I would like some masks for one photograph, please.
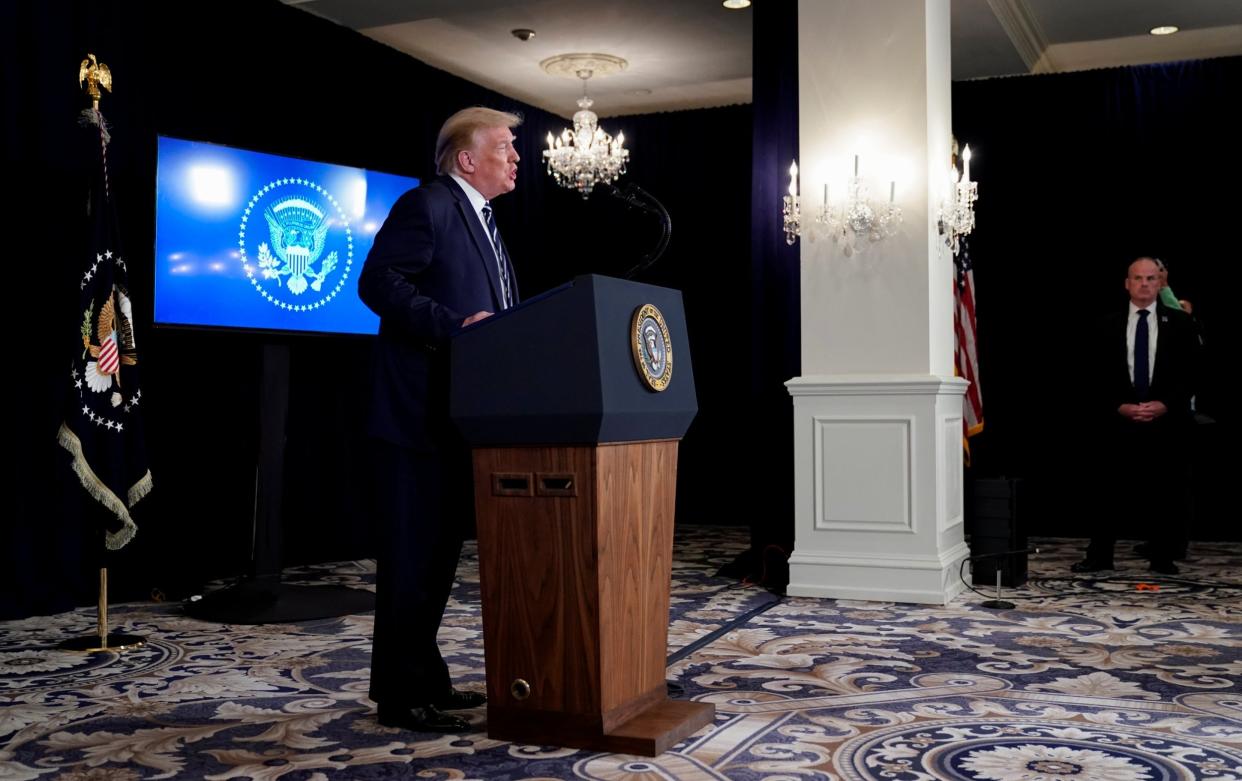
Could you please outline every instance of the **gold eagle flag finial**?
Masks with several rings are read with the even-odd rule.
[[[98,63],[93,53],[88,53],[87,58],[81,62],[79,73],[79,83],[81,87],[84,83],[88,94],[92,101],[92,107],[95,111],[99,111],[99,103],[101,96],[100,87],[109,92],[112,92],[112,75],[107,65],[103,63]]]

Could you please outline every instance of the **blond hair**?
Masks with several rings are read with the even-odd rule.
[[[522,117],[513,113],[500,111],[479,106],[475,106],[458,111],[447,119],[440,129],[435,148],[435,157],[438,174],[444,175],[457,170],[456,160],[458,151],[470,148],[474,143],[474,138],[477,131],[490,128],[501,127],[514,128],[522,123]]]

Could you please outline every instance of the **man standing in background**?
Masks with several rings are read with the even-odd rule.
[[[1127,309],[1106,319],[1085,345],[1098,374],[1090,378],[1086,388],[1100,426],[1105,482],[1086,557],[1071,567],[1077,573],[1113,569],[1113,549],[1118,535],[1147,532],[1152,572],[1177,575],[1170,548],[1178,526],[1185,523],[1188,458],[1183,450],[1191,419],[1190,403],[1196,375],[1198,344],[1190,318],[1179,308],[1171,308],[1157,301],[1162,287],[1159,267],[1153,259],[1144,257],[1130,264],[1125,283],[1130,300]]]

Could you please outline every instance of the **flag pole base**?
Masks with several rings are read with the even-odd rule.
[[[58,644],[58,648],[62,650],[91,653],[112,651],[119,652],[139,647],[145,644],[146,638],[142,636],[124,633],[111,633],[102,638],[96,634],[68,639]]]
[[[138,635],[110,631],[108,616],[108,580],[106,567],[101,567],[99,573],[98,614],[98,627],[96,632],[92,635],[68,639],[58,644],[58,649],[90,653],[115,651],[120,652],[145,644],[145,638]]]

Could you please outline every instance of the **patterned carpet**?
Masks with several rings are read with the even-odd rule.
[[[869,781],[1163,781],[1203,779],[1242,781],[1242,544],[1195,543],[1179,577],[1153,576],[1136,558],[1119,555],[1119,571],[1099,577],[1072,576],[1068,565],[1081,555],[1070,541],[1041,540],[1028,586],[1005,595],[1017,608],[1000,612],[980,607],[983,597],[968,592],[946,607],[801,599],[773,602],[768,592],[713,577],[713,571],[745,546],[744,530],[690,527],[677,533],[669,653],[692,649],[669,668],[688,696],[717,704],[717,722],[657,759],[508,744],[485,737],[484,710],[466,712],[477,733],[429,737],[379,726],[366,695],[372,618],[364,615],[287,625],[223,626],[182,617],[176,604],[114,606],[115,628],[148,636],[148,645],[129,653],[87,656],[50,650],[60,639],[90,633],[95,618],[91,609],[0,624],[0,780],[45,778],[129,781],[160,778],[313,781],[350,778],[489,779],[865,779]],[[439,639],[459,686],[482,690],[483,652],[478,616],[477,564],[468,549]],[[370,561],[296,569],[289,579],[372,587]]]

